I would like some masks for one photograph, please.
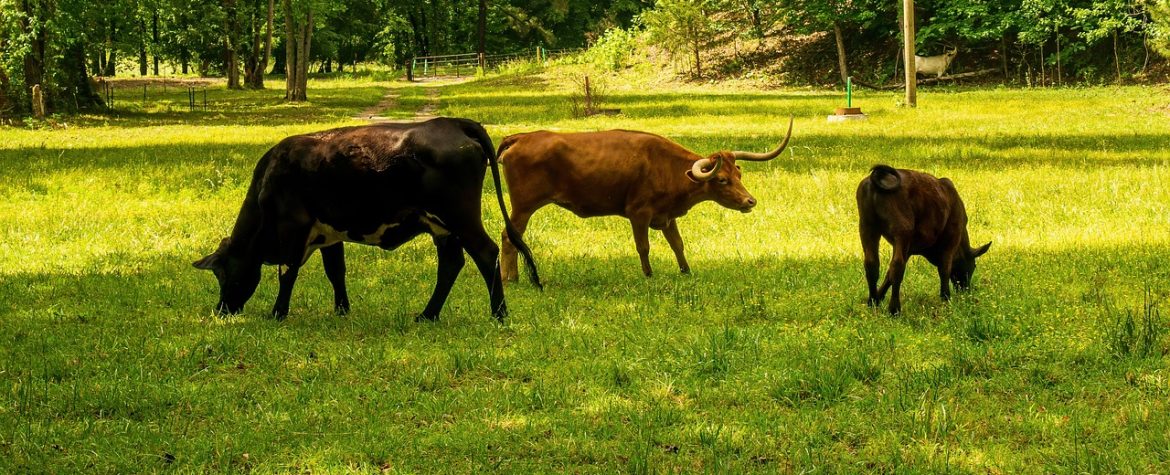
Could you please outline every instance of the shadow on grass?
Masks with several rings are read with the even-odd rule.
[[[310,88],[308,102],[293,104],[284,101],[284,91],[276,89],[250,90],[228,90],[220,86],[196,90],[195,107],[190,107],[186,89],[171,88],[165,93],[160,89],[149,89],[145,102],[140,89],[118,89],[114,96],[113,109],[107,113],[80,115],[64,119],[70,126],[93,127],[101,126],[134,128],[146,126],[173,125],[218,125],[227,126],[250,125],[288,125],[344,119],[365,108],[377,104],[387,89],[377,85],[346,86],[331,84],[326,87]]]
[[[1072,136],[1016,136],[926,139],[906,137],[854,137],[846,139],[834,135],[794,133],[789,149],[780,159],[748,166],[752,170],[780,170],[803,172],[819,169],[857,169],[860,173],[877,162],[911,168],[927,168],[942,164],[948,167],[971,169],[1000,169],[1044,166],[1080,171],[1110,167],[1142,167],[1165,166],[1167,162],[1161,136],[1155,134]],[[241,183],[249,181],[252,168],[266,150],[276,143],[254,143],[243,141],[237,144],[184,144],[123,147],[48,146],[0,151],[0,189],[25,189],[38,194],[39,176],[70,170],[115,170],[125,174],[123,181],[166,175],[167,179],[154,184],[177,190],[197,188],[213,189],[227,178]],[[702,155],[722,149],[762,151],[775,146],[782,133],[778,126],[775,138],[768,139],[757,136],[731,136],[715,133],[700,135],[676,135],[667,137]]]

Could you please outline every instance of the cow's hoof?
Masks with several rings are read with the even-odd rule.
[[[424,313],[416,315],[415,322],[422,322],[426,321],[431,322],[437,322],[439,318],[438,314],[432,315],[428,315]]]
[[[273,310],[272,315],[273,318],[278,321],[283,321],[286,319],[288,312],[287,310],[282,311],[280,310]]]
[[[691,272],[689,268],[690,267],[686,268],[680,268],[680,273],[684,274],[685,275],[689,275]]]
[[[338,316],[345,316],[349,314],[350,308],[348,303],[343,304],[335,305],[335,314]]]
[[[881,302],[881,299],[870,297],[867,301],[867,306],[872,307],[876,307],[880,306]]]
[[[900,305],[894,306],[896,305],[892,305],[889,307],[889,311],[891,315],[896,315],[900,314],[901,310],[901,309]]]

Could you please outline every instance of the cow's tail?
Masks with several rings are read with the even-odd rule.
[[[519,134],[506,137],[502,140],[496,153],[497,160],[513,145],[515,144],[519,137]]]
[[[901,186],[901,177],[896,169],[887,165],[878,164],[872,167],[869,179],[872,185],[880,192],[889,193],[898,190]]]
[[[502,194],[502,185],[498,165],[498,156],[490,138],[484,128],[476,123],[471,123],[475,126],[465,129],[480,145],[487,159],[491,169],[498,203],[501,211],[506,233],[509,239],[523,257],[527,268],[530,280],[537,288],[543,289],[534,259],[529,248],[524,242],[520,234],[515,228],[510,219]],[[501,151],[513,143],[506,139],[501,144]]]

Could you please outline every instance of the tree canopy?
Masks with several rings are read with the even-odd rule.
[[[897,56],[885,50],[898,45],[900,14],[897,3],[862,0],[345,0],[113,0],[102,2],[75,0],[0,0],[0,115],[32,111],[31,87],[39,84],[50,112],[103,107],[87,78],[95,76],[195,74],[226,77],[229,87],[263,88],[265,74],[285,75],[288,100],[306,100],[305,78],[309,73],[343,71],[370,60],[398,66],[415,56],[469,52],[508,53],[540,46],[547,48],[586,47],[602,39],[645,37],[646,42],[679,57],[697,77],[712,73],[704,57],[728,39],[755,39],[825,33],[835,42],[836,68],[843,79],[851,68],[868,70],[872,76],[896,66],[865,58]],[[1007,76],[1043,84],[1082,81],[1121,80],[1146,70],[1152,51],[1169,51],[1168,0],[918,0],[915,12],[918,54],[938,54],[946,48],[959,48],[968,61],[996,62]]]

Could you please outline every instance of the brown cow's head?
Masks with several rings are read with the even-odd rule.
[[[194,268],[209,270],[215,274],[220,286],[220,299],[217,305],[217,311],[222,314],[234,314],[242,311],[245,304],[255,292],[260,280],[260,265],[234,255],[229,250],[231,238],[223,238],[216,251],[193,263]]]
[[[756,205],[756,201],[742,184],[740,167],[734,162],[738,160],[751,161],[765,161],[774,159],[785,149],[790,140],[794,118],[790,118],[789,128],[783,142],[774,150],[764,153],[757,153],[737,151],[731,152],[722,151],[695,162],[687,175],[691,180],[705,184],[708,197],[727,208],[748,212]]]
[[[971,248],[966,245],[962,245],[956,253],[952,263],[952,267],[950,279],[958,289],[966,289],[970,287],[971,282],[976,266],[976,259],[986,253],[991,246],[991,242],[988,243],[978,248]]]
[[[756,205],[756,201],[742,184],[740,167],[735,164],[735,158],[732,152],[720,151],[707,158],[696,161],[686,175],[692,180],[704,185],[706,197],[725,207],[747,213]]]

